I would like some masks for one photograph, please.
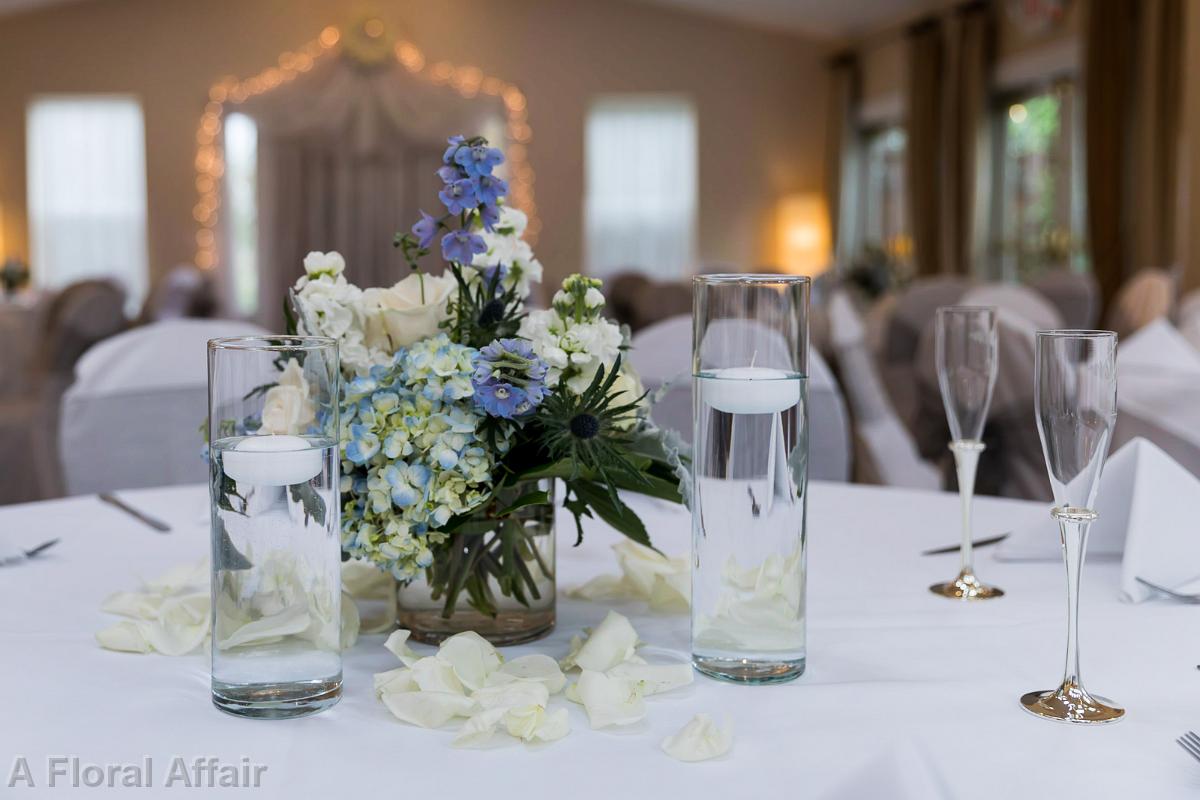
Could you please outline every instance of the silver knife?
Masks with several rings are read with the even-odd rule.
[[[29,550],[22,551],[21,555],[12,556],[0,559],[0,566],[5,566],[21,562],[37,556],[51,547],[57,544],[60,540],[58,538],[45,542]]]
[[[1009,536],[1012,532],[1006,532],[998,535],[973,541],[972,546],[974,548],[984,547],[1001,542]],[[946,546],[923,551],[921,555],[926,555],[945,554],[960,551],[961,544]]]
[[[114,506],[132,516],[148,526],[160,532],[165,533],[171,531],[171,527],[167,524],[140,511],[130,506],[112,494],[106,493],[102,493],[98,495],[100,500]]]

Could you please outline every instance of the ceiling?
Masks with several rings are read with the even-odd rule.
[[[957,0],[639,0],[648,3],[729,19],[759,27],[806,35],[816,38],[842,40],[862,37],[910,20],[927,12],[947,7]],[[7,14],[81,0],[0,0],[0,16]]]
[[[862,37],[911,20],[925,13],[950,6],[955,0],[641,0],[659,5],[726,18],[753,25],[826,39],[842,40]]]

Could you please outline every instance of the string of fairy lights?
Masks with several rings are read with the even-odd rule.
[[[214,269],[219,262],[216,232],[220,211],[220,181],[225,169],[221,141],[223,115],[228,105],[236,106],[251,98],[288,83],[312,69],[317,61],[338,49],[342,36],[337,27],[329,26],[322,30],[319,36],[295,50],[281,53],[276,64],[247,79],[226,77],[212,85],[196,134],[195,182],[198,198],[192,212],[198,227],[195,238],[195,266],[205,270]],[[527,239],[534,245],[541,227],[534,195],[535,173],[528,161],[527,146],[532,138],[532,130],[528,122],[525,95],[513,84],[486,74],[476,66],[460,66],[444,61],[429,63],[424,53],[412,42],[398,41],[392,49],[392,56],[410,73],[456,91],[465,99],[481,95],[501,98],[506,112],[508,142],[506,150],[510,202],[528,215]],[[370,20],[363,26],[367,37],[378,38],[382,33],[382,25],[372,30],[375,20]]]

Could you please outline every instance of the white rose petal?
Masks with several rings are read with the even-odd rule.
[[[604,672],[621,663],[634,654],[637,643],[637,633],[627,618],[614,611],[610,611],[602,622],[590,635],[574,658],[575,662],[581,669]]]
[[[401,667],[373,675],[373,682],[376,693],[380,696],[387,694],[391,694],[415,691],[419,690],[413,678],[411,669],[404,667]]]
[[[457,694],[465,694],[464,688],[451,665],[434,656],[418,659],[411,667],[414,680],[422,692],[441,692]]]
[[[121,591],[108,596],[101,606],[101,610],[108,613],[139,619],[152,619],[156,617],[164,599],[163,595],[139,592]]]
[[[352,596],[343,589],[340,606],[340,637],[339,642],[341,650],[346,650],[354,646],[357,642],[361,627],[361,619],[358,608]]]
[[[627,678],[611,677],[603,673],[584,669],[575,687],[577,694],[587,713],[591,727],[597,729],[615,725],[622,726],[634,723],[646,717],[646,710],[642,689],[639,682]]]
[[[496,729],[503,720],[508,712],[508,708],[495,708],[482,711],[470,717],[451,742],[454,747],[479,747],[487,743],[491,740]]]
[[[475,701],[465,695],[445,692],[417,691],[384,694],[381,700],[392,714],[401,720],[421,727],[432,728],[441,727],[454,718],[460,716],[465,717],[470,716],[476,707]]]
[[[473,693],[472,697],[480,708],[484,709],[520,707],[534,705],[544,706],[548,703],[550,694],[545,685],[537,682],[518,681],[510,684],[482,688]]]
[[[398,629],[390,634],[388,638],[384,643],[384,647],[394,654],[401,662],[410,667],[421,658],[412,649],[408,647],[407,642],[410,636],[410,631],[402,629]]]
[[[369,289],[364,292],[363,307],[367,322],[368,340],[379,344],[380,324],[392,348],[406,347],[419,340],[435,335],[440,322],[448,317],[447,304],[457,292],[457,282],[453,276],[412,273],[388,289]]]
[[[503,660],[493,645],[473,631],[467,631],[448,638],[441,644],[436,657],[441,661],[451,666],[454,672],[465,687],[472,690],[483,687],[489,674],[499,668]]]
[[[644,697],[669,691],[692,683],[694,679],[693,668],[688,664],[639,664],[631,662],[625,662],[614,667],[607,673],[610,677],[625,678],[639,682]]]
[[[558,740],[566,736],[570,730],[567,708],[558,708],[560,709],[548,710],[542,709],[539,723],[533,731],[531,736],[523,737],[526,741],[535,741],[546,742]],[[507,719],[512,720],[516,712],[511,710]],[[511,725],[508,730],[512,733]]]
[[[219,631],[229,631],[228,635],[218,641],[218,649],[225,650],[248,645],[269,643],[290,635],[301,633],[310,627],[312,619],[305,605],[292,604],[285,607],[278,612],[238,625],[236,620],[223,617],[218,627]],[[224,610],[219,604],[218,615]]]
[[[661,746],[666,753],[681,761],[692,762],[715,758],[723,755],[731,749],[733,740],[732,729],[727,723],[723,726],[718,726],[707,714],[698,714],[677,733],[664,739]]]
[[[148,653],[152,652],[153,648],[142,633],[138,623],[130,620],[125,620],[116,623],[96,633],[96,639],[100,646],[106,649],[123,652]]]
[[[559,661],[559,665],[562,670],[570,670],[577,666],[576,660],[584,642],[584,637],[577,635],[573,635],[569,644],[569,651],[567,655]]]
[[[495,672],[488,676],[488,685],[497,685],[513,681],[523,681],[536,682],[544,686],[550,694],[556,694],[562,690],[566,683],[566,678],[558,664],[554,659],[543,654],[531,654],[514,659],[505,663]]]

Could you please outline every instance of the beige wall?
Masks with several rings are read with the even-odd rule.
[[[782,194],[821,190],[827,49],[822,44],[623,0],[458,0],[454,4],[400,0],[369,5],[321,0],[91,0],[0,18],[0,205],[4,210],[6,248],[25,254],[24,107],[33,94],[59,92],[127,92],[141,97],[146,125],[151,270],[156,274],[193,256],[194,155],[196,126],[211,83],[225,74],[246,77],[274,63],[279,54],[315,37],[326,24],[347,24],[367,10],[382,16],[400,36],[420,46],[430,60],[473,65],[518,85],[526,94],[533,137],[528,156],[537,173],[536,193],[544,225],[538,251],[553,280],[581,267],[583,123],[589,98],[601,92],[654,91],[688,93],[697,105],[700,129],[700,257],[703,262],[731,262],[746,267],[771,260],[773,206]]]

